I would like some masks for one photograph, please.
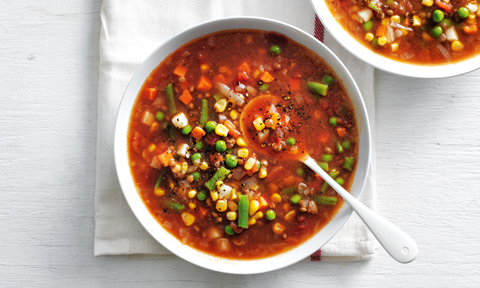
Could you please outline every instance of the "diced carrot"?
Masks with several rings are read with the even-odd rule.
[[[180,83],[177,84],[178,86],[181,90],[185,90],[189,88],[190,87],[190,83],[187,81],[184,82],[180,84]]]
[[[200,126],[196,126],[191,133],[191,134],[197,141],[201,139],[202,137],[206,135],[206,133]]]
[[[204,218],[207,213],[208,213],[209,209],[203,208],[204,207],[199,207],[199,210],[200,218]]]
[[[154,86],[153,88],[145,88],[144,91],[144,95],[147,99],[152,101],[155,100],[155,99],[157,95],[157,90]]]
[[[290,87],[289,87],[291,91],[299,91],[300,89],[300,79],[296,78],[291,78],[289,83]]]
[[[223,123],[229,130],[228,134],[236,138],[239,136],[240,136],[240,132],[236,129],[236,127],[231,121],[227,120]]]
[[[168,148],[164,153],[157,156],[161,162],[164,167],[167,167],[169,164],[171,159],[173,159],[173,156],[170,150]]]
[[[377,28],[376,35],[378,37],[380,37],[385,35],[386,26],[385,25],[381,25]]]
[[[257,198],[257,201],[259,202],[259,206],[258,210],[259,209],[267,208],[268,206],[268,202],[261,196]]]
[[[224,75],[223,74],[219,74],[214,77],[214,81],[224,84],[227,84],[227,81]]]
[[[326,132],[321,132],[319,136],[319,140],[323,143],[325,143],[330,139],[330,135]]]
[[[467,25],[463,27],[464,32],[467,34],[476,34],[478,32],[478,28],[476,24],[471,24],[473,25]]]
[[[274,78],[270,73],[266,72],[259,78],[265,83],[268,83],[274,81]]]
[[[188,90],[184,90],[182,94],[179,96],[179,100],[182,102],[186,105],[187,105],[191,102],[193,98]]]
[[[212,84],[211,82],[206,76],[202,75],[201,74],[200,79],[197,85],[197,89],[203,92],[207,92],[208,91],[212,88]]]
[[[273,121],[273,124],[272,129],[276,129],[277,124],[280,122],[281,118],[279,114],[275,112],[276,113],[270,114],[273,116],[269,118]]]
[[[184,77],[186,73],[188,70],[185,66],[181,65],[178,65],[175,69],[173,73],[176,75],[180,77]]]
[[[452,5],[441,0],[435,0],[435,4],[445,11],[449,13],[452,12],[453,7]]]
[[[345,128],[341,127],[337,127],[336,129],[337,133],[340,137],[345,137]]]
[[[239,66],[238,70],[240,71],[244,71],[248,73],[252,72],[251,71],[251,70],[247,63],[244,62],[243,64]]]

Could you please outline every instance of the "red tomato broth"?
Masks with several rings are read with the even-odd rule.
[[[204,36],[187,43],[168,56],[150,75],[139,93],[132,111],[128,136],[128,149],[131,172],[140,196],[151,213],[164,228],[186,245],[213,255],[234,259],[256,259],[272,256],[292,249],[307,240],[324,227],[340,209],[343,201],[330,187],[321,192],[325,182],[296,159],[305,152],[322,163],[324,155],[330,155],[328,171],[338,171],[344,187],[348,189],[354,176],[356,161],[350,169],[343,168],[346,157],[358,158],[358,133],[352,104],[339,80],[325,62],[310,50],[278,33],[250,30],[230,30]],[[250,135],[258,136],[258,131],[242,132],[253,127],[254,114],[242,109],[261,112],[271,104],[260,95],[268,95],[278,103],[279,125],[285,136],[296,138],[296,145],[288,145],[277,138],[273,129],[269,129],[270,138],[261,143],[243,139]],[[238,106],[228,101],[224,112],[214,112],[215,104],[229,98],[219,92],[219,82],[243,97],[244,103]],[[248,216],[248,228],[240,228],[239,195],[248,195],[249,208],[253,206],[252,201],[256,201],[260,206],[256,212]],[[329,74],[336,81],[328,86],[328,93],[323,97],[307,87],[308,80],[322,82],[322,76]],[[228,135],[224,136],[208,130],[209,124],[202,123],[202,105],[206,102],[209,109],[208,120],[227,127]],[[230,170],[229,176],[210,192],[207,181],[223,169]],[[191,128],[176,129],[175,120],[180,113],[184,113]],[[171,113],[167,87],[171,83],[173,88],[175,112]],[[220,190],[228,187],[232,188],[228,198],[222,200]],[[228,167],[228,157],[236,156],[236,168]],[[278,56],[269,51],[273,44],[282,48]],[[225,212],[217,209],[218,202],[224,201],[228,204]],[[338,153],[336,145],[347,142],[349,147]],[[268,113],[256,113],[265,123],[269,118]],[[241,148],[250,150],[246,158],[239,157]],[[180,156],[184,143],[188,146],[188,156]],[[249,171],[244,167],[251,158],[256,161]],[[267,219],[268,210],[273,210],[277,216],[272,220]],[[236,220],[228,220],[228,212],[237,212]],[[314,197],[328,197],[330,206]],[[298,203],[290,202],[292,195],[301,196]],[[267,79],[269,87],[262,91],[260,87],[265,84],[261,79]],[[335,130],[340,127],[346,131],[343,138]],[[272,149],[273,142],[282,145],[279,151]],[[338,118],[335,127],[328,122],[332,117]],[[152,99],[152,88],[159,93]],[[190,97],[180,99],[187,90]],[[298,148],[295,154],[290,152],[293,146]],[[202,160],[193,160],[198,152]],[[205,199],[198,199],[201,193],[206,193]],[[161,184],[156,188],[157,179],[161,179]],[[183,174],[184,164],[188,167]],[[152,122],[152,115],[158,116]],[[288,114],[289,122],[284,121]],[[265,77],[267,71],[271,78]]]
[[[433,65],[453,63],[473,57],[480,53],[480,34],[478,30],[480,11],[472,12],[465,7],[478,7],[477,1],[463,0],[457,1],[425,0],[416,2],[408,0],[380,0],[376,1],[366,0],[341,0],[337,1],[327,0],[327,5],[339,24],[359,42],[376,53],[397,61],[421,65]],[[458,16],[458,9],[469,12],[469,17],[463,19]],[[358,15],[366,11],[372,14],[368,20]],[[367,5],[373,5],[378,8],[379,13]],[[397,30],[403,33],[397,36]],[[409,30],[402,29],[398,24]],[[380,37],[384,37],[381,42]]]

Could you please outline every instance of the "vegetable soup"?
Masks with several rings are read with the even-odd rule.
[[[400,0],[325,0],[336,20],[358,41],[375,52],[398,61],[423,65],[441,64],[459,61],[480,54],[480,34],[478,30],[480,12],[477,0],[461,0],[457,1],[443,0],[424,0],[418,1]]]
[[[151,213],[163,227],[184,244],[213,255],[233,259],[255,259],[272,256],[294,248],[311,237],[325,226],[339,210],[344,201],[323,180],[297,159],[307,153],[342,186],[348,189],[353,180],[358,152],[358,135],[353,106],[340,80],[326,63],[315,53],[281,34],[256,30],[228,30],[204,36],[185,44],[170,55],[150,74],[138,95],[131,114],[128,136],[128,149],[131,172],[140,196]]]

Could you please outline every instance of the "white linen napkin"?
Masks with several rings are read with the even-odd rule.
[[[123,195],[116,176],[113,153],[113,138],[116,113],[123,93],[132,76],[146,57],[160,44],[177,33],[192,26],[209,20],[232,16],[254,16],[270,18],[285,22],[297,27],[313,35],[315,15],[309,1],[273,0],[251,1],[233,0],[225,1],[193,0],[167,1],[145,0],[140,1],[116,0],[104,0],[101,13],[102,23],[100,41],[100,71],[98,104],[97,157],[95,204],[95,255],[150,254],[172,254],[148,234],[134,216]],[[337,235],[310,259],[317,261],[351,261],[371,259],[374,254],[375,241],[366,227],[354,213]],[[364,97],[372,126],[375,118],[375,102],[373,84],[374,69],[353,57],[338,45],[327,33],[324,40],[325,44],[337,54],[353,75]],[[373,153],[372,165],[366,186],[360,201],[373,208],[375,191],[375,157]]]

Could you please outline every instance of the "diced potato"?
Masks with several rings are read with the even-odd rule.
[[[176,115],[172,118],[172,123],[176,128],[181,129],[187,126],[188,124],[188,120],[185,114],[184,113],[180,113]]]
[[[231,187],[227,185],[221,185],[223,186],[218,189],[219,191],[219,199],[230,199],[231,197],[232,191],[232,187]]]
[[[149,112],[150,111],[145,111],[142,117],[142,123],[147,124],[145,125],[151,126],[155,121],[155,116],[154,114]]]
[[[447,40],[451,42],[456,41],[458,40],[458,36],[456,30],[454,26],[452,26],[446,30],[445,33]]]
[[[181,156],[183,157],[190,158],[186,156],[188,155],[189,156],[188,150],[190,149],[189,145],[185,143],[181,144],[180,144],[178,148],[176,153]]]

